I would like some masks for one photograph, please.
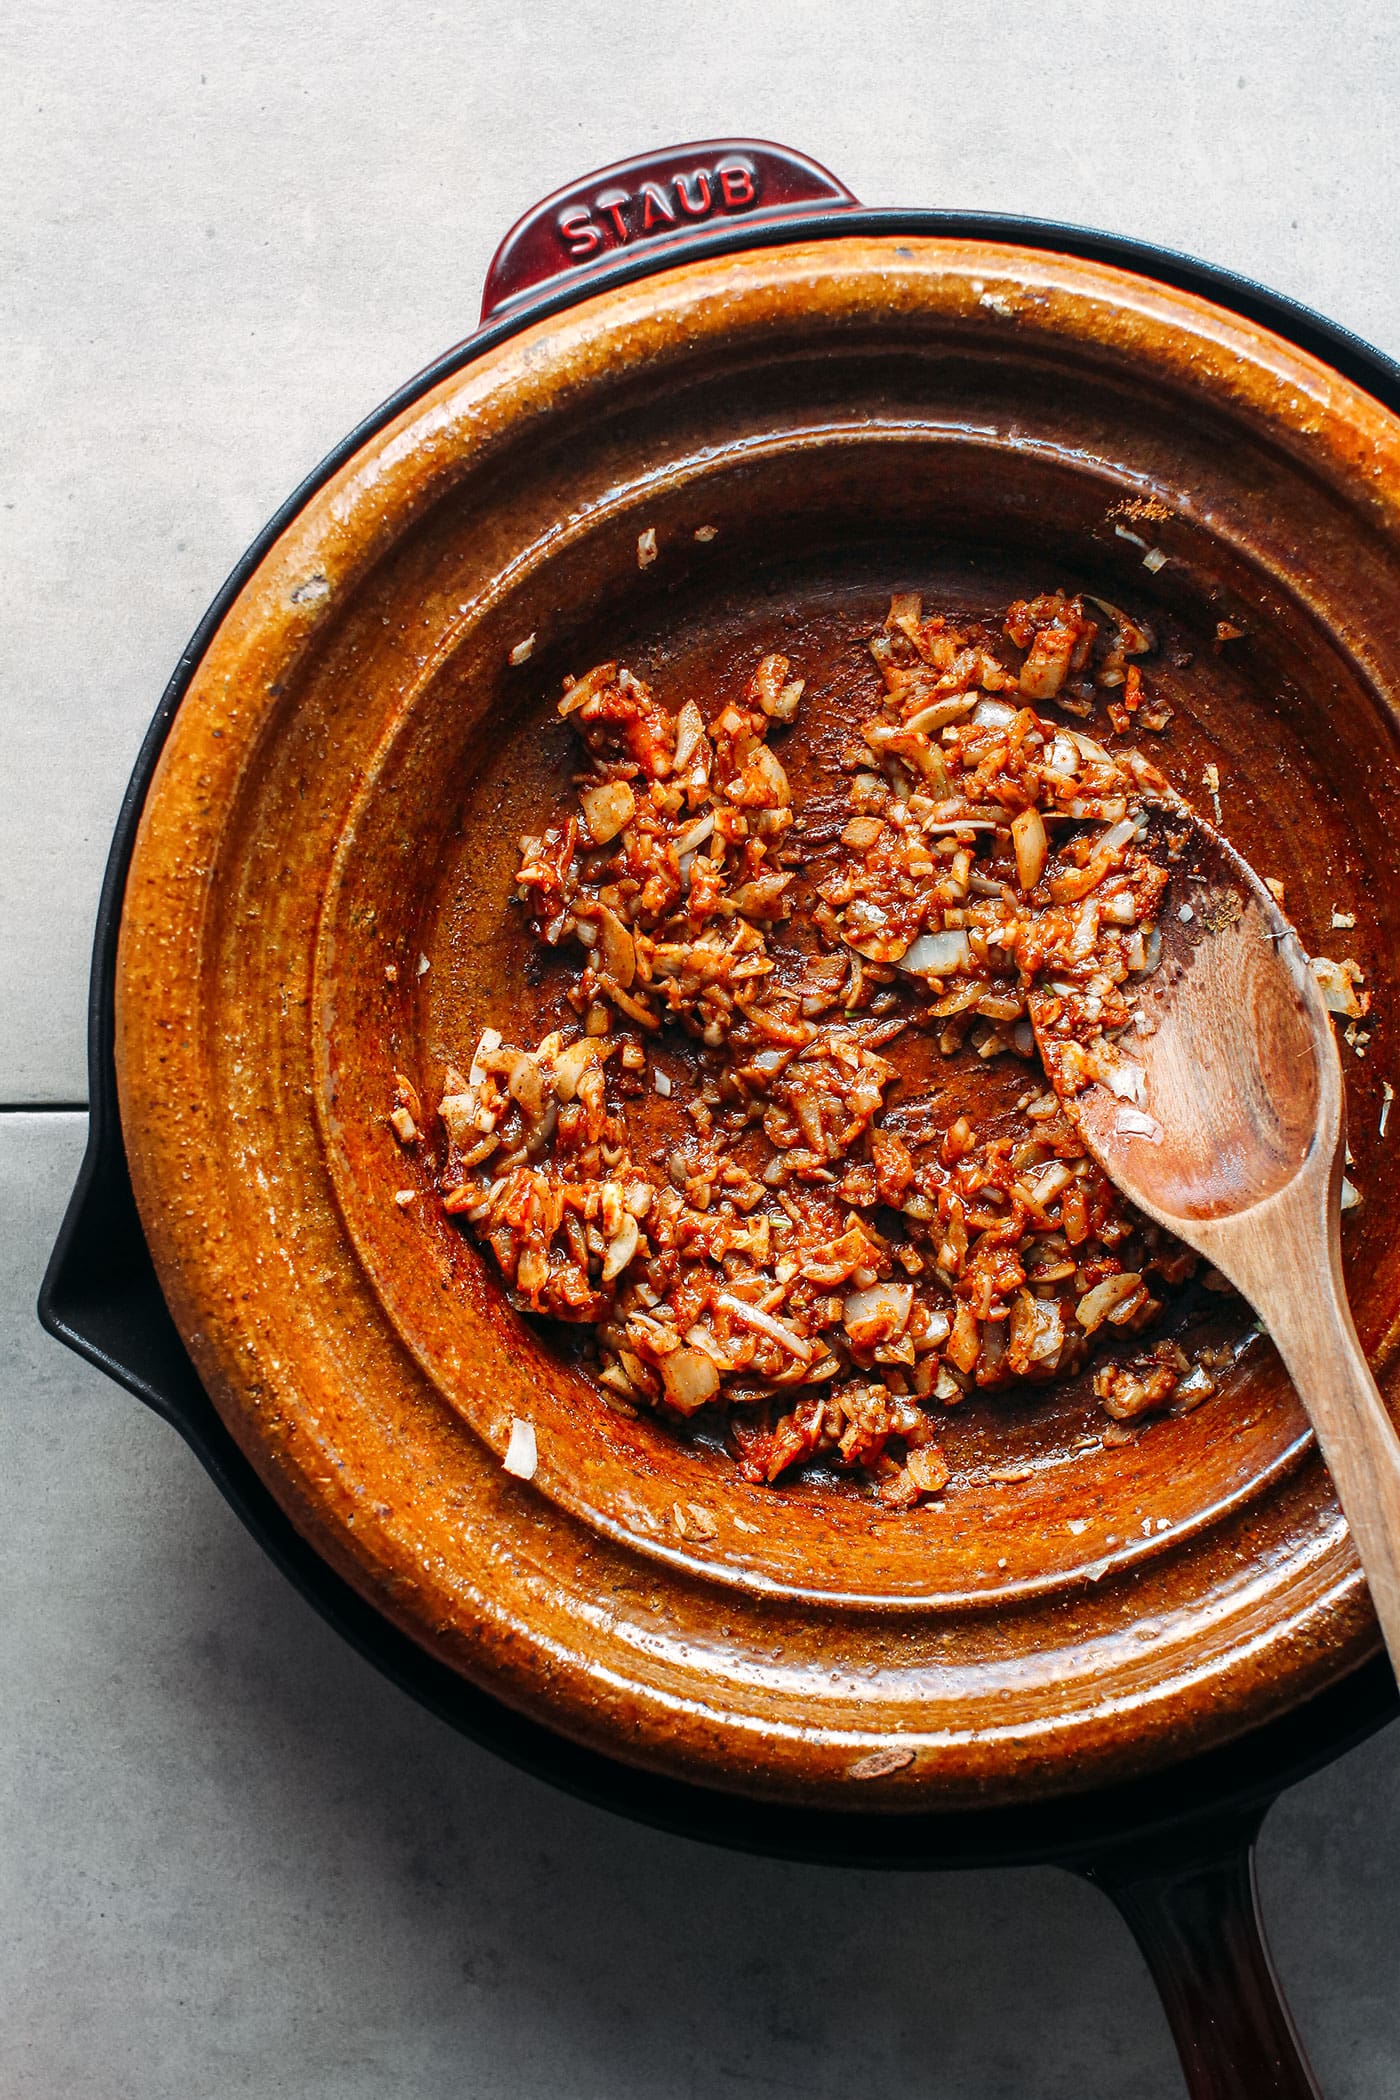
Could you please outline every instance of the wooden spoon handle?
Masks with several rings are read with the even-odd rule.
[[[1316,1260],[1316,1223],[1296,1235],[1280,1232],[1257,1261],[1259,1274],[1247,1278],[1234,1263],[1236,1278],[1261,1316],[1310,1416],[1365,1572],[1391,1663],[1400,1676],[1400,1440],[1357,1338],[1346,1297],[1334,1211],[1328,1262]]]

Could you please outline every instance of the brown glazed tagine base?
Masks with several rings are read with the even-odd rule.
[[[1400,685],[1399,425],[1375,402],[1280,340],[1185,295],[1093,264],[982,243],[856,235],[694,262],[603,293],[502,343],[421,398],[350,460],[289,526],[228,613],[191,683],[152,781],[128,882],[116,992],[121,1119],[142,1218],[175,1321],[226,1424],[295,1523],[335,1568],[436,1658],[519,1709],[614,1759],[776,1802],[902,1810],[1048,1797],[1147,1772],[1267,1721],[1356,1666],[1375,1646],[1364,1587],[1300,1410],[1266,1342],[1251,1342],[1219,1398],[1110,1446],[1084,1386],[982,1399],[948,1425],[954,1479],[940,1509],[887,1513],[832,1480],[777,1493],[745,1485],[721,1451],[601,1407],[566,1345],[508,1308],[495,1275],[430,1197],[397,1206],[406,1164],[383,1120],[400,1069],[431,1099],[487,1020],[539,1034],[511,883],[519,835],[566,787],[571,753],[553,709],[563,675],[619,654],[670,702],[779,648],[806,678],[813,754],[858,703],[859,649],[895,588],[978,611],[1040,587],[1089,588],[1151,616],[1173,648],[1157,675],[1177,713],[1157,759],[1189,794],[1218,765],[1230,836],[1263,872],[1279,876],[1306,947],[1335,953],[1334,909],[1377,997],[1370,1057],[1347,1065],[1359,1209],[1347,1223],[1356,1322],[1391,1398],[1400,1255],[1378,1130],[1400,868],[1387,814],[1400,781],[1391,693]],[[501,1470],[513,1419],[535,1424],[540,1467],[528,1485]],[[1244,1310],[1220,1301],[1192,1313],[1242,1340]],[[675,1504],[704,1507],[714,1536],[680,1535]],[[980,1073],[988,1102],[1024,1075]]]

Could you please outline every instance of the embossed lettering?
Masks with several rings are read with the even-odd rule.
[[[682,210],[687,216],[698,217],[705,215],[711,208],[712,199],[709,176],[706,170],[698,169],[689,176],[678,174],[672,178],[672,184]],[[696,204],[691,202],[686,187],[688,181],[694,184],[699,200]]]
[[[752,170],[744,164],[730,164],[717,169],[724,205],[728,208],[736,208],[753,203],[757,199]]]
[[[759,195],[756,174],[750,162],[735,160],[711,170],[701,167],[644,182],[635,194],[617,187],[598,193],[590,206],[577,203],[558,213],[556,227],[571,256],[579,260],[595,255],[615,240],[617,245],[627,245],[640,233],[644,235],[676,225],[677,213],[693,220],[708,216],[717,206],[731,212],[757,204]],[[636,206],[640,206],[640,226],[635,223]]]
[[[567,244],[571,255],[581,258],[591,255],[603,245],[603,235],[584,206],[574,206],[560,213],[557,223],[559,232]]]
[[[649,231],[658,221],[675,224],[675,215],[659,187],[655,183],[649,182],[644,185],[640,194],[643,201],[642,231]]]
[[[619,243],[625,244],[631,239],[631,233],[623,214],[623,209],[631,200],[629,193],[618,188],[599,194],[594,201],[597,209],[607,213],[613,222]]]

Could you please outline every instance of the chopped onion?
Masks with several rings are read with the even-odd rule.
[[[1059,1159],[1046,1162],[1031,1176],[1026,1177],[1024,1185],[1034,1204],[1040,1209],[1060,1195],[1075,1177],[1071,1168]]]
[[[714,829],[715,819],[714,812],[710,811],[691,825],[674,843],[678,857],[689,855],[710,839]]]
[[[672,1407],[686,1414],[693,1413],[714,1397],[720,1386],[719,1370],[709,1355],[694,1347],[681,1347],[663,1358],[660,1368],[666,1399]]]
[[[1065,1339],[1061,1306],[1056,1298],[1040,1300],[1023,1291],[1018,1297],[1012,1317],[1016,1330],[1009,1338],[1013,1348],[1023,1354],[1028,1366],[1041,1363],[1052,1363],[1060,1355]]]
[[[760,700],[763,710],[771,719],[784,723],[790,723],[795,717],[798,705],[805,689],[806,680],[799,678],[785,683],[772,698]]]
[[[912,1285],[884,1282],[850,1293],[844,1301],[843,1321],[848,1333],[854,1336],[858,1328],[879,1325],[887,1337],[902,1332],[909,1319],[913,1298]]]
[[[1311,967],[1322,991],[1324,1001],[1329,1011],[1355,1019],[1361,1018],[1366,1010],[1355,990],[1356,984],[1362,980],[1364,973],[1353,960],[1347,959],[1338,962],[1324,956],[1311,957]]]
[[[612,1282],[632,1260],[638,1248],[640,1236],[636,1219],[629,1213],[624,1213],[614,1237],[609,1241],[603,1263],[602,1278],[603,1283]]]
[[[558,714],[565,719],[584,707],[591,698],[608,687],[617,676],[618,665],[610,662],[597,665],[581,679],[567,680],[564,695],[558,703]]]
[[[1046,771],[1065,777],[1073,777],[1079,769],[1080,753],[1074,741],[1066,733],[1060,733],[1055,736],[1044,762]]]
[[[502,1041],[501,1033],[496,1028],[488,1027],[481,1032],[469,1071],[469,1084],[474,1088],[481,1086],[486,1074],[485,1067],[482,1061],[484,1055],[500,1048]]]
[[[608,843],[618,835],[632,819],[636,806],[635,792],[625,780],[604,781],[581,795],[581,805],[586,825],[594,843],[600,845]]]
[[[715,1304],[755,1331],[764,1334],[794,1355],[804,1360],[809,1359],[812,1353],[812,1345],[794,1334],[780,1322],[729,1292],[717,1294]]]
[[[1146,1096],[1146,1075],[1144,1069],[1130,1060],[1120,1059],[1116,1064],[1105,1066],[1101,1060],[1100,1078],[1113,1094],[1140,1107],[1144,1104]]]
[[[1146,623],[1135,620],[1111,602],[1090,593],[1084,593],[1087,597],[1111,618],[1118,627],[1124,655],[1132,656],[1147,653],[1156,645],[1153,631]]]
[[[1138,975],[1149,975],[1159,967],[1162,953],[1162,940],[1159,926],[1153,925],[1144,938],[1141,929],[1136,930],[1130,944],[1129,967]],[[1133,952],[1139,945],[1142,951],[1141,960],[1133,960]]]
[[[970,949],[966,933],[959,930],[922,935],[911,944],[899,962],[900,969],[914,975],[944,976],[968,970],[970,966]]]
[[[904,728],[930,733],[941,729],[954,721],[971,713],[977,704],[977,695],[965,693],[938,699],[920,708],[906,719]]]
[[[1114,852],[1129,841],[1136,833],[1136,822],[1134,818],[1124,817],[1100,837],[1094,849],[1096,856]]]
[[[684,772],[705,739],[704,721],[698,706],[692,701],[686,701],[676,717],[676,738],[673,764],[677,773]]]
[[[561,1102],[571,1102],[575,1097],[579,1082],[587,1066],[598,1061],[601,1054],[600,1047],[595,1039],[585,1037],[568,1046],[558,1054],[554,1061],[552,1083],[554,1093]]]
[[[1031,700],[1052,699],[1059,693],[1064,683],[1075,644],[1075,636],[1061,626],[1038,630],[1020,672],[1018,683],[1020,694]]]
[[[841,931],[841,938],[855,953],[868,960],[882,964],[900,961],[909,945],[904,935],[877,928],[864,927],[853,930],[843,924]]]
[[[1031,892],[1040,880],[1048,853],[1048,840],[1039,810],[1033,807],[1018,812],[1011,826],[1019,883],[1023,892]]]
[[[973,725],[1004,727],[1015,721],[1017,710],[1005,702],[992,698],[984,698],[975,705],[971,718]]]
[[[1141,1286],[1141,1276],[1133,1272],[1126,1272],[1109,1277],[1081,1297],[1076,1307],[1076,1319],[1086,1332],[1094,1332],[1115,1308],[1135,1293]]]
[[[604,968],[615,984],[626,990],[633,982],[636,972],[635,944],[630,930],[610,907],[599,904],[599,916],[601,957]]]
[[[518,1478],[528,1481],[534,1477],[537,1467],[537,1443],[535,1429],[530,1422],[516,1417],[512,1422],[507,1449],[502,1462],[504,1470]]]
[[[770,871],[759,874],[731,891],[729,901],[735,911],[749,918],[766,919],[782,916],[785,906],[785,892],[795,879],[793,872]]]
[[[508,1091],[530,1122],[535,1123],[542,1117],[545,1107],[546,1082],[536,1058],[527,1052],[516,1053],[507,1076]]]

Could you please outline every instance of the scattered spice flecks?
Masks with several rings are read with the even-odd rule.
[[[559,708],[584,747],[576,801],[521,840],[515,892],[542,950],[561,955],[570,1021],[525,1044],[486,1027],[462,1069],[447,1067],[437,1104],[441,1203],[490,1250],[517,1308],[588,1329],[587,1360],[608,1403],[681,1423],[707,1412],[744,1478],[773,1486],[811,1461],[843,1471],[895,1509],[937,1498],[951,1481],[938,1424],[972,1391],[1044,1384],[1095,1361],[1094,1391],[1113,1422],[1198,1404],[1216,1390],[1225,1365],[1146,1334],[1198,1258],[1128,1206],[1085,1151],[1072,1097],[1097,1079],[1121,1098],[1120,1128],[1153,1144],[1163,1135],[1121,1039],[1162,950],[1158,919],[1169,876],[1146,849],[1144,798],[1173,799],[1153,760],[1129,741],[1111,749],[1080,725],[1100,707],[1118,735],[1165,732],[1172,712],[1141,668],[1157,646],[1150,626],[1107,601],[1054,592],[1010,606],[1000,630],[926,613],[918,594],[900,593],[867,644],[874,672],[868,717],[797,808],[782,753],[805,689],[784,655],[762,656],[738,699],[665,708],[643,680],[615,661],[566,681]],[[937,1060],[1020,1059],[1031,1081],[1012,1120],[984,1130],[901,1092],[901,1053],[917,1042]],[[671,1527],[683,1538],[708,1536],[698,1505],[676,1503]],[[674,1135],[658,1149],[649,1119],[672,1094]],[[663,1043],[693,1075],[673,1083],[654,1058]]]

